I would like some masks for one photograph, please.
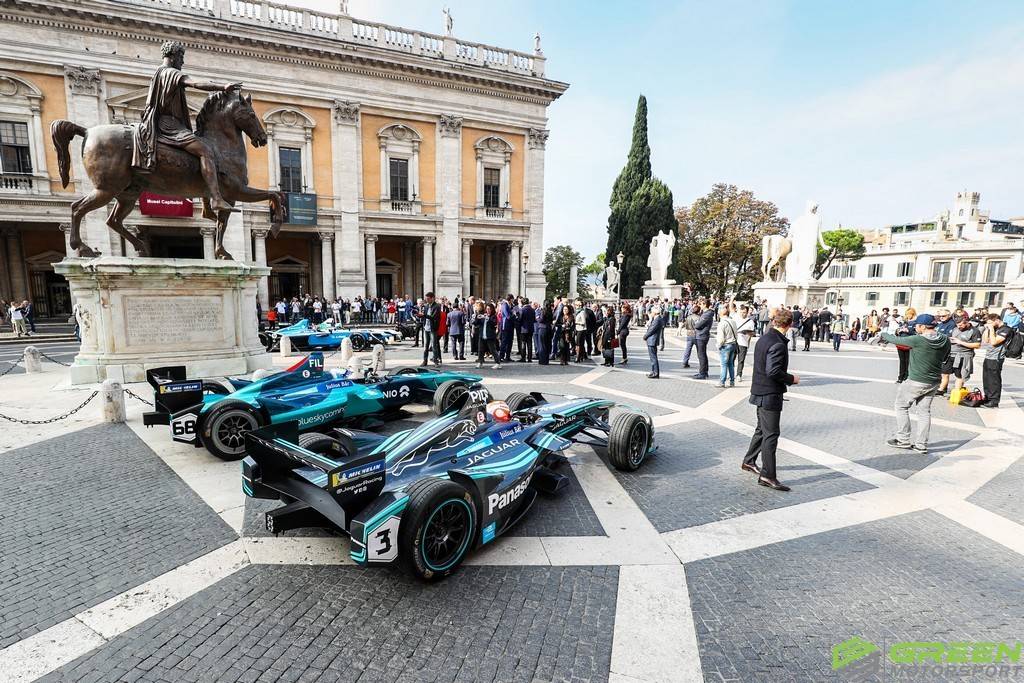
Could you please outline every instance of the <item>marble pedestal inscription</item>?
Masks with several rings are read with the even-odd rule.
[[[230,340],[225,331],[223,312],[225,308],[222,297],[206,296],[196,296],[185,299],[173,296],[125,296],[123,300],[124,306],[124,322],[128,348],[162,346],[171,348],[180,344],[217,345]]]

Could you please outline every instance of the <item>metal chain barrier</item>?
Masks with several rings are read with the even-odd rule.
[[[22,359],[20,357],[19,359],[10,364],[8,368],[0,372],[0,378],[10,373],[16,367],[21,363]]]
[[[62,361],[54,358],[41,351],[39,351],[40,356],[56,364],[67,367],[70,367],[71,364]]]
[[[155,405],[146,399],[145,399],[126,388],[125,387],[124,391],[127,395],[143,403],[148,406],[152,407]]]
[[[88,398],[75,408],[63,414],[44,420],[26,420],[10,417],[0,413],[0,419],[15,423],[27,425],[40,425],[53,423],[67,418],[77,413],[95,398],[99,393],[99,391],[93,391]]]

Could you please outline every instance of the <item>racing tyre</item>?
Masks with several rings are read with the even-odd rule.
[[[461,486],[448,480],[429,478],[415,482],[408,490],[409,501],[402,516],[398,537],[399,564],[407,572],[424,581],[437,581],[454,572],[461,563],[475,538],[476,508],[471,494]]]
[[[362,351],[366,349],[369,345],[368,341],[365,336],[361,335],[351,335],[350,338],[352,345],[353,351]]]
[[[646,458],[652,442],[652,433],[650,425],[645,417],[637,413],[627,412],[616,415],[612,422],[608,440],[608,455],[616,469],[624,471],[635,471],[641,466]]]
[[[435,414],[442,415],[449,411],[458,404],[468,391],[466,384],[460,380],[449,380],[440,384],[434,393],[433,408]]]
[[[225,386],[219,382],[208,380],[203,380],[202,385],[202,393],[205,395],[209,394],[216,395],[227,395],[232,392]]]
[[[203,444],[209,452],[221,459],[230,461],[241,459],[245,454],[244,436],[247,432],[260,428],[264,423],[259,413],[249,405],[240,401],[229,400],[218,403],[205,420],[201,435]]]
[[[515,392],[508,395],[505,401],[508,406],[511,413],[514,413],[524,409],[535,407],[539,404],[534,396],[520,392]]]
[[[305,449],[318,454],[329,456],[336,459],[340,459],[346,456],[351,455],[345,445],[340,440],[325,434],[311,432],[299,434],[298,445]]]

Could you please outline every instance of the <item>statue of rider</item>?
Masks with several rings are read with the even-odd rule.
[[[141,124],[136,127],[133,139],[133,154],[132,165],[136,172],[151,173],[156,165],[156,145],[160,143],[183,150],[199,159],[203,177],[209,191],[211,209],[215,211],[232,209],[221,196],[218,180],[216,161],[210,147],[192,131],[185,93],[187,87],[209,92],[231,91],[242,87],[241,82],[224,85],[206,81],[196,81],[182,72],[185,49],[183,44],[177,41],[166,41],[161,50],[163,61],[152,79]]]

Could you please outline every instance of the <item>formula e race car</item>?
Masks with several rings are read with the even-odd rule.
[[[492,402],[486,389],[475,384],[459,400],[461,407],[412,429],[386,436],[359,430],[337,429],[324,433],[299,433],[294,421],[247,433],[242,485],[246,496],[279,500],[285,505],[266,513],[265,528],[274,533],[301,527],[327,527],[347,534],[351,540],[351,558],[361,566],[395,562],[419,579],[433,581],[448,575],[460,565],[469,550],[487,544],[510,529],[530,508],[538,492],[555,493],[569,484],[569,478],[555,470],[566,461],[560,453],[574,442],[603,446],[613,467],[629,471],[638,469],[655,447],[652,419],[644,413],[606,399],[564,396],[547,398],[541,394],[513,394],[504,402]]]
[[[276,330],[260,332],[260,341],[269,352],[279,348],[281,338],[287,336],[295,350],[332,350],[340,348],[343,339],[347,338],[351,340],[354,351],[366,350],[377,344],[388,345],[401,338],[397,332],[390,330],[358,329],[348,329],[332,326],[329,322],[313,326],[308,319],[304,319],[288,327]]]
[[[212,380],[186,380],[184,367],[159,368],[146,372],[155,394],[155,411],[144,414],[144,425],[165,424],[170,426],[173,440],[206,447],[213,455],[230,461],[244,456],[244,436],[246,432],[271,424],[294,421],[301,432],[335,423],[355,424],[386,418],[408,404],[415,402],[432,404],[437,414],[442,414],[472,385],[480,380],[480,376],[420,368],[403,368],[384,376],[368,371],[361,376],[351,376],[348,371],[325,370],[323,353],[315,352],[285,371],[257,380],[228,378],[231,388]]]

